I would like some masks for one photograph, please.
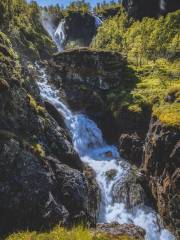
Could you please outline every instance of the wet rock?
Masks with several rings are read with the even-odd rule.
[[[108,171],[107,170],[106,175],[109,181],[114,179],[115,178],[117,174],[117,170],[115,169],[113,169]]]
[[[143,205],[149,204],[148,203],[147,197],[145,191],[140,181],[139,180],[139,176],[138,171],[135,167],[129,169],[127,174],[124,176],[123,180],[117,181],[113,187],[112,193],[114,202],[121,202],[125,204],[127,209],[132,209],[142,204]]]
[[[97,221],[97,218],[99,214],[100,206],[101,197],[100,188],[96,180],[96,174],[94,170],[89,166],[86,164],[85,163],[83,170],[85,176],[86,176],[88,188],[88,205],[89,213],[93,221],[93,225],[95,226]]]
[[[106,152],[105,151],[105,156],[111,158],[112,158],[112,152],[110,151]]]
[[[69,141],[71,141],[71,137],[68,135],[68,131],[67,127],[65,123],[65,120],[61,113],[58,111],[54,105],[47,101],[44,102],[46,109],[51,116],[55,119],[59,126],[66,130],[65,132],[67,135]]]
[[[124,224],[113,223],[109,224],[98,224],[97,227],[97,232],[100,232],[104,234],[108,237],[110,238],[115,237],[128,236],[134,238],[132,239],[137,239],[141,240],[145,239],[145,230],[144,230],[141,228],[132,224]]]
[[[119,139],[119,147],[121,156],[128,160],[134,164],[138,166],[140,166],[142,162],[143,147],[144,141],[136,134],[122,134]]]
[[[83,173],[77,170],[73,169],[66,165],[59,163],[59,161],[53,158],[48,158],[48,162],[49,161],[56,178],[59,193],[58,193],[64,206],[68,209],[69,214],[72,219],[72,221],[78,221],[87,220],[88,218],[88,211],[89,213],[88,204],[88,186],[87,181]]]
[[[179,221],[180,211],[179,204],[176,203],[180,201],[179,185],[180,177],[179,171],[180,165],[180,141],[179,143],[180,132],[178,128],[169,127],[162,124],[158,119],[152,118],[150,125],[149,131],[147,136],[144,150],[142,167],[145,174],[156,205],[159,213],[163,220],[166,227],[176,234],[177,238],[180,238],[179,225]]]

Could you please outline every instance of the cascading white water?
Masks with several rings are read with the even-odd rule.
[[[54,25],[51,16],[46,11],[42,11],[41,16],[41,22],[43,27],[49,35],[51,38],[55,43],[57,47],[59,52],[61,52],[63,51],[64,43],[66,39],[65,30],[65,22],[64,18],[59,24],[57,28]]]
[[[66,38],[65,33],[65,20],[62,20],[59,24],[54,34],[55,41],[59,51],[61,51],[59,52],[63,51],[63,45],[65,41]]]
[[[165,11],[166,5],[166,1],[164,0],[160,0],[160,9],[163,11]]]
[[[94,15],[93,15],[95,19],[95,24],[97,29],[103,22],[98,16]]]
[[[127,209],[123,203],[119,202],[113,202],[112,195],[112,191],[114,184],[124,180],[129,172],[130,166],[127,162],[120,157],[116,147],[107,145],[103,138],[102,133],[95,123],[82,113],[73,114],[69,109],[61,100],[58,96],[58,91],[54,89],[48,84],[47,77],[44,70],[39,68],[40,75],[38,84],[40,89],[41,96],[51,102],[63,115],[66,121],[67,126],[71,132],[74,145],[82,160],[90,165],[96,173],[97,181],[101,189],[102,196],[102,200],[99,219],[99,222],[110,223],[114,221],[121,223],[133,223],[145,229],[146,231],[146,240],[176,240],[167,230],[165,230],[159,222],[158,215],[150,208],[142,205],[131,211]],[[106,173],[112,169],[116,169],[116,176],[112,179],[108,181]]]

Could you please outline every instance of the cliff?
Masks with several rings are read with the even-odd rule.
[[[82,174],[83,164],[73,147],[71,139],[66,129],[62,116],[58,116],[61,121],[56,121],[48,112],[40,97],[36,80],[38,79],[38,73],[32,66],[22,67],[17,54],[12,47],[11,43],[5,34],[1,33],[0,38],[1,57],[0,58],[0,161],[0,213],[1,235],[8,232],[30,229],[48,229],[57,224],[61,223],[67,225],[80,221],[86,221],[94,222],[94,211],[88,206],[95,206],[90,199],[90,181]]]

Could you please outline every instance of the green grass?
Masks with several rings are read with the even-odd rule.
[[[108,100],[108,105],[110,109],[113,113],[116,113],[125,107],[131,112],[135,112],[141,114],[143,114],[144,109],[152,108],[152,113],[163,123],[167,125],[172,126],[180,127],[180,66],[180,62],[171,63],[163,59],[159,59],[154,63],[150,63],[146,65],[139,67],[132,65],[131,67],[137,77],[137,81],[134,85],[129,83],[129,80],[119,87],[118,89],[112,90],[107,94]],[[169,102],[167,99],[169,96],[171,99]],[[133,83],[133,79],[131,75],[131,80]]]
[[[90,230],[86,229],[85,229],[82,227],[78,227],[74,228],[71,230],[66,230],[65,228],[59,227],[57,227],[49,233],[45,233],[29,232],[19,233],[13,234],[6,238],[6,240],[135,240],[135,238],[132,238],[127,236],[123,236],[115,237],[108,235],[104,235],[100,233],[96,233]]]

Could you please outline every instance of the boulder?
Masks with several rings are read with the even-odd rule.
[[[137,169],[135,167],[129,169],[128,173],[124,176],[123,180],[121,179],[114,184],[112,191],[113,198],[114,202],[121,202],[125,204],[127,209],[132,209],[140,205],[145,205],[149,204],[148,200],[144,187],[139,179],[139,178],[141,175]]]
[[[109,223],[105,224],[97,224],[97,232],[103,233],[106,236],[110,239],[114,237],[118,238],[122,236],[126,236],[131,237],[134,239],[143,240],[145,239],[145,230],[144,230],[140,227],[136,226],[132,224],[124,224],[112,223],[108,224]]]
[[[61,164],[59,160],[51,157],[47,157],[43,158],[37,155],[35,155],[30,146],[24,144],[23,143],[12,138],[4,142],[0,142],[0,154],[1,158],[0,165],[0,172],[1,176],[0,183],[0,209],[1,215],[0,219],[1,229],[1,234],[13,231],[31,229],[29,230],[49,229],[58,224],[65,225],[69,225],[77,221],[82,222],[84,219],[88,221],[88,193],[86,180],[82,172],[71,168],[66,165]]]
[[[121,156],[129,161],[134,164],[138,166],[140,166],[142,162],[143,146],[144,142],[136,133],[134,134],[122,134],[119,139],[119,148]]]
[[[99,215],[100,208],[101,196],[100,188],[96,180],[96,175],[95,171],[89,166],[90,165],[84,164],[83,172],[87,180],[88,190],[88,204],[89,214],[91,217],[93,221],[93,226],[96,226],[97,219]]]

